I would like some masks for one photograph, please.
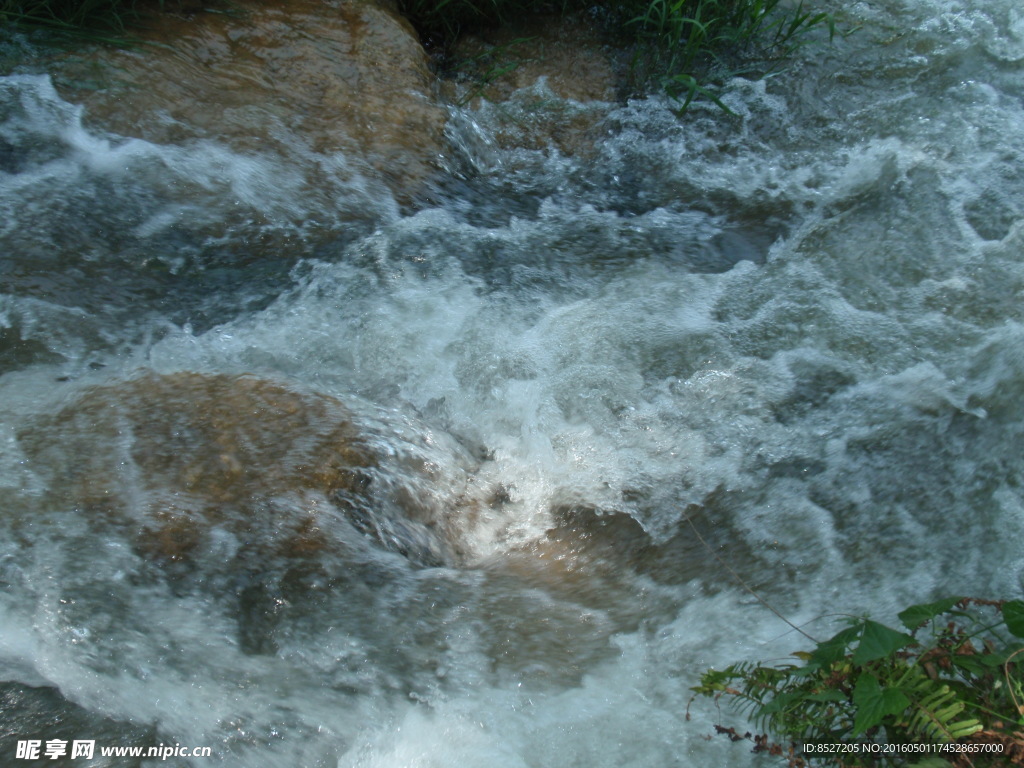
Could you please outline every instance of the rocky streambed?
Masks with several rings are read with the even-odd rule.
[[[100,748],[208,747],[207,757],[171,751],[160,765],[357,768],[389,766],[691,766],[744,764],[747,751],[706,737],[719,713],[686,705],[701,670],[740,659],[782,658],[803,643],[737,584],[737,576],[792,620],[825,636],[836,612],[890,619],[902,606],[946,594],[1020,595],[1022,231],[1020,19],[1012,0],[918,0],[835,7],[858,34],[798,52],[790,72],[766,81],[731,80],[726,111],[695,104],[682,120],[660,95],[625,97],[620,57],[578,18],[464,38],[465,68],[438,74],[409,27],[389,8],[364,2],[240,2],[229,12],[171,16],[139,47],[48,56],[13,38],[19,62],[0,78],[0,760],[15,761],[27,742],[95,741],[94,766],[151,766],[155,760]]]

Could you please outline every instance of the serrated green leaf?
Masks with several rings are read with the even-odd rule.
[[[1003,666],[1019,649],[1009,646],[1001,649],[997,649],[995,652],[985,654],[980,657],[981,661],[987,666],[994,668]]]
[[[1003,617],[1009,631],[1013,634],[1018,637],[1024,638],[1024,601],[1020,600],[1013,600],[1005,603],[1002,608]]]
[[[948,611],[961,601],[962,597],[953,597],[929,603],[914,605],[899,613],[898,617],[905,627],[912,631],[933,618]]]
[[[949,659],[952,665],[969,673],[976,676],[982,676],[988,673],[993,666],[999,666],[991,664],[991,657],[987,655],[981,656],[951,655]]]
[[[910,705],[910,701],[899,689],[882,687],[878,679],[871,674],[865,673],[860,676],[853,692],[853,702],[856,709],[852,735],[856,736],[881,723],[886,716],[902,714]]]
[[[852,660],[853,664],[860,665],[886,656],[914,642],[914,638],[906,633],[898,632],[875,621],[865,620],[860,642],[853,655]]]
[[[834,663],[845,657],[848,647],[860,636],[861,626],[857,625],[845,628],[829,639],[818,644],[808,663],[821,667],[828,668]]]

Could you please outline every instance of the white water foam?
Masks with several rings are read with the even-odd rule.
[[[612,111],[594,161],[570,158],[550,149],[501,149],[487,138],[505,118],[497,108],[463,112],[451,131],[470,171],[469,194],[401,217],[383,201],[372,226],[299,263],[274,301],[203,328],[178,327],[102,349],[57,312],[50,327],[39,299],[16,295],[4,305],[5,326],[107,368],[57,384],[53,362],[32,364],[0,378],[7,432],[92,382],[116,381],[139,369],[259,374],[350,402],[377,440],[437,467],[434,505],[457,510],[471,496],[484,511],[466,530],[472,568],[377,573],[309,592],[276,627],[276,653],[252,656],[238,649],[236,607],[212,588],[182,594],[146,573],[122,541],[99,542],[86,528],[42,526],[62,511],[46,510],[21,534],[37,553],[29,564],[17,537],[5,543],[3,657],[11,680],[55,685],[70,700],[113,719],[135,717],[184,742],[215,744],[224,765],[344,767],[744,764],[744,747],[702,738],[719,716],[701,701],[685,721],[688,688],[706,666],[780,656],[807,645],[742,593],[717,561],[693,542],[688,517],[735,570],[816,636],[829,632],[823,614],[869,611],[884,621],[905,604],[948,593],[1019,596],[1024,526],[1019,450],[1024,392],[1021,303],[1024,178],[1020,173],[1021,105],[1016,58],[1019,15],[1010,4],[948,1],[855,5],[867,28],[766,84],[738,84],[727,99],[737,119],[700,107],[681,123],[659,99],[637,100]],[[158,148],[85,135],[10,181],[27,185],[38,174],[121,177],[115,160],[154,170],[162,163],[215,208],[234,197],[289,222],[330,208],[276,160],[216,149]],[[665,554],[658,562],[604,563],[622,571],[624,585],[602,576],[601,559],[548,541],[566,510],[628,513]],[[2,454],[4,491],[31,509],[34,492],[11,440]],[[17,85],[57,111],[52,124],[74,127],[77,116],[38,80]],[[136,217],[139,237],[151,237],[177,214],[160,204]],[[144,181],[163,195],[168,180]]]

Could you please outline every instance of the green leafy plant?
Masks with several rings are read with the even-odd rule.
[[[719,85],[725,79],[740,75],[764,76],[778,69],[800,47],[810,42],[812,31],[826,28],[830,41],[836,33],[835,19],[831,14],[807,9],[802,0],[792,7],[781,0],[648,0],[628,22],[636,29],[640,47],[633,65],[643,79],[656,81],[671,96],[681,102],[681,111],[686,109],[695,98],[706,98],[726,110]]]
[[[724,81],[737,75],[759,77],[776,72],[797,49],[813,41],[815,30],[826,30],[830,41],[836,33],[836,22],[830,13],[810,9],[800,0],[794,5],[785,0],[601,0],[590,6],[571,0],[399,0],[399,9],[411,21],[429,47],[439,52],[443,62],[454,40],[466,30],[515,23],[527,17],[585,9],[590,17],[603,19],[607,32],[635,50],[632,69],[638,88],[646,89],[653,85],[678,100],[680,113],[697,99],[708,100],[729,111],[722,99]],[[458,69],[459,64],[445,61],[443,67],[449,70]]]
[[[904,629],[895,629],[867,618],[851,619],[846,627],[808,652],[793,654],[798,663],[777,664],[741,663],[704,673],[695,695],[725,699],[767,733],[756,736],[718,725],[717,730],[735,740],[747,738],[755,743],[755,749],[787,757],[790,766],[805,766],[810,762],[842,768],[869,765],[916,766],[1024,765],[1024,601],[994,601],[956,597],[910,607],[898,615]],[[821,753],[813,748],[815,744],[860,745],[855,751]],[[886,752],[872,748],[873,745],[904,745],[901,751]]]

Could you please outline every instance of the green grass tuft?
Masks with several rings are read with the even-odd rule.
[[[825,30],[831,42],[837,31],[832,14],[808,9],[802,0],[794,5],[777,0],[636,0],[627,6],[635,13],[627,22],[635,31],[639,45],[633,68],[641,79],[659,85],[671,96],[679,100],[683,111],[695,99],[706,98],[722,107],[720,83],[735,76],[762,77],[780,69],[798,49],[811,41],[813,31]]]
[[[836,32],[835,19],[828,13],[809,9],[804,0],[698,0],[597,0],[596,4],[586,4],[577,0],[412,0],[399,0],[400,11],[413,23],[427,46],[445,55],[454,40],[467,31],[519,21],[528,16],[586,10],[593,18],[601,18],[620,44],[634,47],[633,72],[638,90],[661,89],[678,101],[681,112],[695,100],[709,100],[728,111],[721,99],[723,83],[734,76],[759,77],[778,71],[799,48],[826,33],[831,41]],[[450,62],[444,62],[448,70],[458,67]]]

